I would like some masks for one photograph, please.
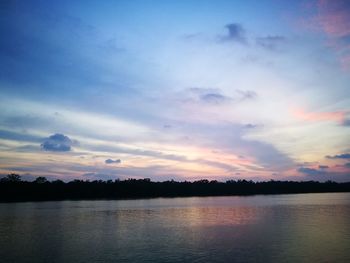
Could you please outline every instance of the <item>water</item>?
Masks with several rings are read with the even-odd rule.
[[[182,262],[350,262],[350,193],[333,193],[331,194],[311,194],[235,197],[215,197],[167,198],[136,200],[104,201],[71,201],[0,204],[0,262]]]

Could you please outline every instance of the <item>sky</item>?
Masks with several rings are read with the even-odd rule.
[[[149,178],[154,181],[207,179],[221,181],[242,179],[251,180],[285,180],[350,181],[350,2],[345,0],[293,1],[272,0],[268,1],[227,1],[223,0],[179,1],[26,1],[6,0],[0,2],[0,174],[17,173],[29,181],[39,176],[67,181],[74,179],[89,180],[139,178]]]

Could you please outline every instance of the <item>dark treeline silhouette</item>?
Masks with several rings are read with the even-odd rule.
[[[343,183],[339,183],[331,181],[324,182],[308,181],[294,182],[296,181],[274,181],[258,182],[242,180],[231,180],[224,182],[201,180],[192,182],[188,181],[180,182],[173,181],[153,182],[149,179],[141,179],[113,180],[104,181],[100,180],[92,181],[74,180],[66,183],[60,180],[53,181],[49,181],[44,177],[37,177],[34,182],[22,181],[20,176],[16,174],[10,174],[0,180],[0,202],[27,201],[66,200],[101,199],[153,198],[154,197],[175,197],[198,196],[250,195],[263,194],[315,193],[330,192],[350,192],[350,182]]]

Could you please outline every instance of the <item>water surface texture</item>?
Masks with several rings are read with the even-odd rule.
[[[233,197],[162,198],[156,199],[105,201],[70,201],[26,203],[0,203],[0,262],[350,262],[350,193],[333,193],[331,194],[310,194]]]

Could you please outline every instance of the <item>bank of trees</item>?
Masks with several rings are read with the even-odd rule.
[[[346,183],[338,183],[330,181],[325,182],[305,181],[298,182],[290,181],[274,181],[258,182],[243,180],[231,180],[224,182],[201,180],[192,182],[188,181],[179,182],[175,181],[153,182],[149,178],[143,179],[111,180],[105,181],[99,180],[91,181],[75,180],[68,182],[64,182],[60,180],[50,181],[43,177],[37,177],[35,181],[30,182],[21,180],[20,176],[16,174],[10,174],[0,180],[0,201],[4,202],[15,201],[34,201],[57,200],[109,199],[136,198],[169,197],[202,196],[246,195],[263,194],[311,193],[330,192],[350,192],[350,182]]]

